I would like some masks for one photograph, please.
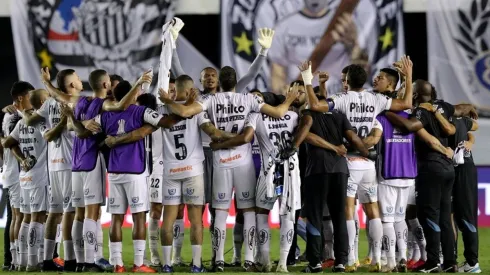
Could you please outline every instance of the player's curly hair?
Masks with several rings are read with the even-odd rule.
[[[231,91],[236,87],[237,83],[237,78],[235,69],[229,66],[225,66],[220,70],[219,77],[219,82],[224,92],[225,91]]]
[[[362,66],[354,64],[351,64],[349,68],[347,74],[348,85],[349,85],[351,89],[359,89],[363,87],[366,82],[367,78],[367,73]]]
[[[137,100],[136,100],[139,105],[144,106],[153,110],[156,111],[157,105],[157,100],[155,96],[149,93],[145,93],[137,97]]]

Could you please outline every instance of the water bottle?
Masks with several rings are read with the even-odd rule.
[[[143,91],[147,91],[149,89],[150,83],[146,82],[145,81],[142,85],[142,89]],[[152,76],[153,76],[153,67],[150,67],[149,71]]]

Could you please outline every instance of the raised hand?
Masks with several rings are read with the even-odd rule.
[[[63,116],[68,117],[72,117],[74,115],[73,112],[73,111],[68,105],[64,104],[60,104],[60,112]]]
[[[263,48],[268,49],[270,48],[272,44],[273,38],[275,31],[272,29],[266,28],[262,28],[258,30],[259,35],[258,42]]]
[[[159,99],[164,103],[172,101],[172,99],[170,97],[169,93],[162,88],[159,88]]]
[[[358,36],[357,35],[357,27],[353,19],[353,15],[349,13],[345,13],[340,16],[336,25],[334,29],[331,34],[334,40],[343,44],[350,48],[354,47],[357,43]]]
[[[150,70],[148,70],[138,79],[137,84],[138,85],[140,85],[144,83],[150,83],[151,85],[153,74],[154,73]]]
[[[306,61],[302,63],[298,66],[298,70],[299,69],[301,73],[306,72],[308,72],[308,70],[311,74],[311,61]]]
[[[323,72],[319,71],[321,72],[317,72],[319,78],[319,82],[322,83],[324,83],[328,81],[329,77],[329,76],[328,72]]]
[[[394,63],[393,64],[393,65],[401,75],[408,77],[410,77],[412,76],[413,64],[409,56],[403,55],[400,60]]]
[[[299,90],[299,83],[295,83],[290,89],[286,96],[286,101],[291,102],[295,100],[299,95],[298,88]]]
[[[50,75],[49,68],[47,67],[43,68],[41,68],[41,78],[43,82],[49,82],[51,80]]]

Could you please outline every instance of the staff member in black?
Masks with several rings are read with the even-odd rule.
[[[417,270],[426,273],[440,272],[442,269],[439,263],[439,252],[441,243],[444,257],[443,265],[446,272],[457,271],[455,251],[455,242],[451,222],[451,198],[455,175],[451,159],[447,157],[451,153],[443,154],[430,148],[427,143],[417,139],[416,144],[418,167],[418,174],[416,181],[418,217],[423,227],[427,242],[427,262]],[[438,139],[443,147],[446,147],[446,152],[452,151],[449,147],[448,137],[444,132],[434,114],[423,108],[417,107],[409,120],[390,112],[385,113],[389,120],[395,125],[410,132],[415,132],[423,128],[430,134]],[[468,104],[454,106],[441,100],[436,101],[436,93],[431,84],[422,80],[417,80],[414,84],[414,102],[417,106],[424,103],[437,104],[437,109],[443,109],[439,111],[447,118],[455,115],[467,115],[475,111],[473,106]]]
[[[307,148],[308,156],[306,166],[304,187],[303,191],[305,199],[304,206],[307,222],[307,241],[306,253],[309,264],[303,272],[314,273],[323,271],[321,266],[323,247],[323,241],[321,233],[323,229],[323,207],[326,202],[329,207],[334,229],[334,247],[335,261],[334,272],[344,272],[348,254],[348,239],[345,215],[345,205],[348,177],[349,173],[345,156],[346,150],[342,143],[344,137],[364,156],[368,156],[368,152],[361,140],[354,131],[346,116],[337,112],[320,113],[315,111],[305,110],[301,119],[299,128],[293,140],[291,151],[296,151],[304,140],[308,143]],[[312,85],[307,85],[306,89],[312,89]]]

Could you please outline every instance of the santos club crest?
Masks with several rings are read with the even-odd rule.
[[[466,5],[460,9],[458,9],[458,24],[459,36],[454,38],[460,47],[466,54],[466,56],[474,63],[474,72],[477,79],[481,86],[490,91],[490,52],[489,45],[487,40],[488,36],[487,32],[490,15],[490,5],[488,0],[474,0],[466,2],[470,5]]]
[[[134,80],[145,70],[152,66],[157,67],[161,50],[161,27],[171,15],[173,0],[156,0],[152,1],[136,0],[34,0],[27,1],[28,16],[35,54],[41,66],[48,66],[52,71],[51,76],[55,78],[57,71],[68,68],[74,68],[83,80],[87,81],[89,72],[96,68],[104,69],[111,73],[119,74],[125,79]]]

